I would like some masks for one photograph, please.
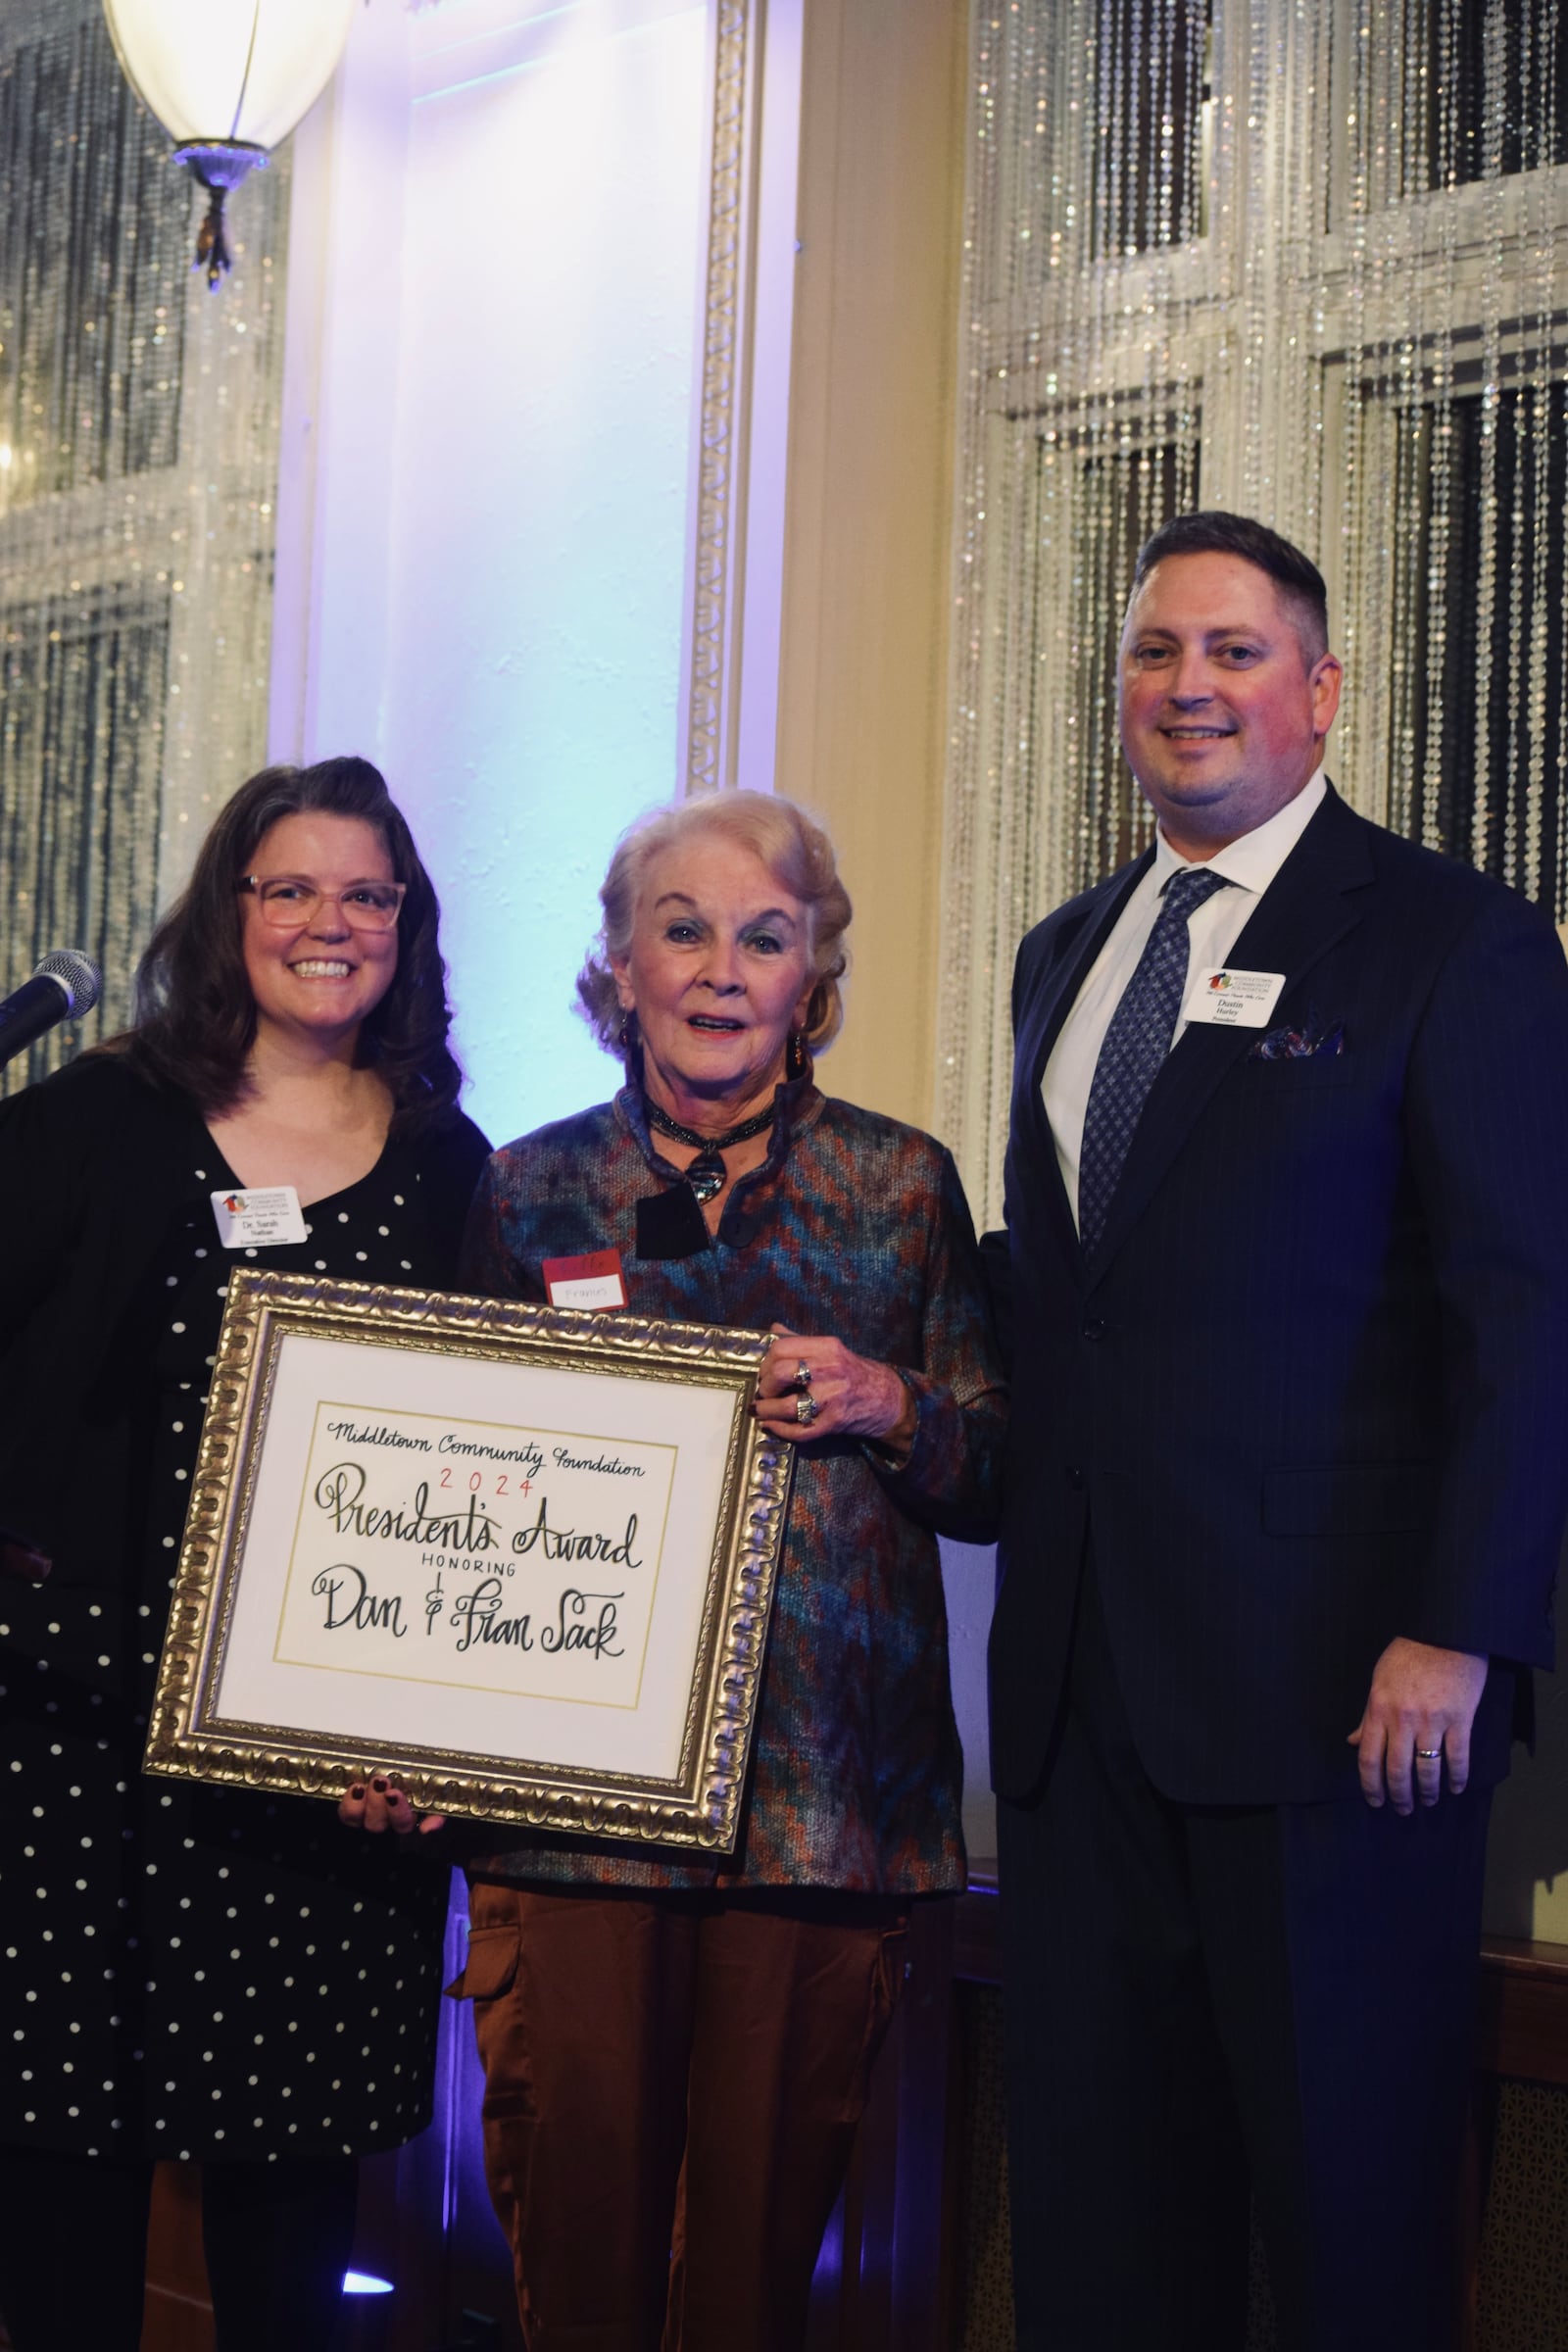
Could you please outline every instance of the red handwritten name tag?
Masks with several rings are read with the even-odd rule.
[[[619,1251],[612,1249],[584,1254],[544,1259],[542,1268],[548,1298],[551,1305],[584,1309],[623,1309],[629,1304]]]

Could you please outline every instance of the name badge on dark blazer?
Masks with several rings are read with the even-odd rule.
[[[1286,983],[1284,972],[1254,971],[1234,966],[1204,967],[1197,973],[1181,1009],[1184,1020],[1228,1028],[1264,1028]]]

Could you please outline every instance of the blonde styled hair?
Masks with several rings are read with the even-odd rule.
[[[753,853],[806,909],[813,981],[802,1039],[810,1050],[822,1051],[838,1033],[843,1021],[842,978],[849,962],[843,937],[853,916],[850,899],[838,874],[835,854],[827,835],[797,804],[779,796],[753,791],[728,791],[650,810],[627,828],[616,844],[600,895],[605,919],[576,982],[580,1007],[604,1049],[620,1053],[623,1015],[610,957],[625,959],[630,951],[639,896],[652,858],[698,838],[726,840]]]

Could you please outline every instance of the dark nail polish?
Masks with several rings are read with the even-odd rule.
[[[385,1793],[388,1786],[386,1780],[377,1778],[371,1783],[375,1791],[379,1793]]]
[[[353,1785],[348,1793],[351,1801],[359,1802],[365,1800],[366,1790],[364,1785]]]

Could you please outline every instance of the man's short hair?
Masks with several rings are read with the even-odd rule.
[[[1302,655],[1310,667],[1328,651],[1327,590],[1317,564],[1297,547],[1263,523],[1220,510],[1201,510],[1171,517],[1143,546],[1136,561],[1132,591],[1135,595],[1156,564],[1168,558],[1211,553],[1232,554],[1265,572],[1292,607]]]

